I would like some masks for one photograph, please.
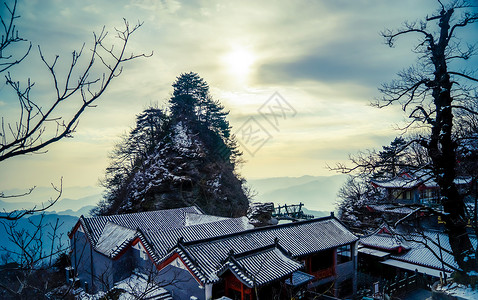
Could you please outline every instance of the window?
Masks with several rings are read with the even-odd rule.
[[[350,245],[345,245],[337,248],[337,262],[338,264],[347,262],[352,260],[352,256],[351,245],[349,244]]]

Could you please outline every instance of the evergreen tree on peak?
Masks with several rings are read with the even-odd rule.
[[[242,154],[237,149],[235,138],[230,132],[231,128],[229,123],[226,118],[229,113],[219,101],[213,99],[209,92],[209,85],[196,73],[191,72],[181,74],[172,85],[174,88],[173,95],[170,101],[171,117],[174,122],[181,122],[188,130],[195,134],[199,133],[202,134],[207,144],[218,153],[218,149],[226,160],[234,161]]]
[[[209,93],[209,86],[206,81],[202,78],[195,72],[187,72],[189,73],[184,73],[177,77],[175,82],[173,84],[174,89],[173,94],[173,98],[181,96],[188,95],[193,97],[197,99],[203,99],[207,97]]]
[[[172,86],[174,87],[173,95],[170,100],[171,114],[173,118],[184,119],[184,118],[191,119],[204,123],[209,126],[214,126],[214,124],[220,127],[229,127],[229,125],[225,118],[229,112],[224,112],[224,107],[218,102],[220,101],[213,100],[209,92],[209,86],[197,73],[189,72],[178,76]],[[195,116],[192,118],[187,118],[191,116]]]
[[[151,107],[136,116],[136,127],[131,130],[115,148],[111,156],[111,162],[103,182],[106,189],[103,199],[98,208],[94,210],[94,214],[101,215],[180,207],[196,205],[203,209],[206,213],[230,217],[244,215],[247,211],[249,202],[246,190],[243,185],[246,181],[239,176],[235,170],[238,158],[242,153],[238,150],[234,135],[230,134],[230,126],[226,118],[228,114],[220,102],[211,98],[208,85],[198,74],[192,72],[179,75],[173,85],[174,90],[167,110]]]
[[[170,101],[171,114],[173,119],[200,120],[203,113],[202,110],[206,99],[210,97],[209,92],[209,85],[196,73],[190,72],[188,73],[184,73],[177,77],[172,86],[174,87],[173,95]]]

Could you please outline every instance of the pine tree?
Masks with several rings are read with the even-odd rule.
[[[380,159],[379,164],[381,167],[381,169],[376,176],[377,177],[393,178],[399,175],[398,173],[405,170],[403,169],[407,164],[407,162],[403,162],[402,160],[405,155],[404,149],[407,143],[402,137],[396,137],[390,144],[389,146],[382,146],[383,150],[379,152],[379,157]]]
[[[193,72],[179,75],[173,85],[174,91],[169,103],[170,114],[166,114],[161,110],[149,108],[137,117],[136,125],[116,148],[112,155],[112,162],[106,173],[104,184],[107,190],[103,201],[94,213],[103,214],[172,208],[193,205],[197,205],[208,213],[226,216],[237,216],[246,214],[248,206],[248,200],[243,188],[244,180],[238,176],[235,170],[238,159],[241,155],[234,137],[230,132],[231,128],[226,118],[228,113],[220,103],[211,97],[208,84],[197,74]]]

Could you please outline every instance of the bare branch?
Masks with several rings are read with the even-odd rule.
[[[8,212],[4,210],[3,214],[0,214],[0,219],[12,221],[20,219],[24,216],[46,211],[50,208],[61,198],[63,190],[62,187],[62,177],[60,180],[60,186],[58,187],[52,184],[53,189],[58,193],[56,198],[48,200],[48,201],[41,204],[40,207],[34,206],[33,208],[17,210],[10,211]],[[22,196],[24,195],[19,195]]]
[[[462,73],[454,72],[450,71],[447,73],[454,75],[460,76],[469,80],[473,81],[478,82],[478,78],[475,78]]]
[[[6,2],[3,3],[6,8],[8,12],[8,16],[4,16],[8,19],[3,18],[5,17],[0,15],[0,21],[3,33],[1,34],[0,47],[0,73],[1,73],[18,64],[22,62],[28,55],[32,47],[31,42],[24,54],[17,58],[15,58],[11,55],[4,56],[4,52],[6,48],[15,43],[22,42],[26,42],[26,40],[18,36],[18,32],[15,28],[14,21],[21,16],[16,15],[17,0],[14,0],[13,7],[9,7]]]
[[[21,194],[5,195],[4,192],[0,192],[0,198],[6,199],[9,198],[14,198],[23,197],[31,194],[36,187],[37,186],[35,186],[31,188],[26,192]]]
[[[21,110],[20,117],[15,130],[11,130],[11,140],[2,135],[2,140],[0,144],[0,162],[15,156],[31,153],[37,153],[52,144],[66,137],[70,137],[75,130],[79,119],[86,109],[94,106],[95,101],[99,99],[113,79],[121,74],[123,63],[141,57],[148,57],[152,55],[138,54],[126,55],[127,45],[132,34],[140,27],[142,22],[131,28],[126,19],[124,22],[125,30],[116,29],[117,37],[123,42],[116,52],[112,48],[107,48],[104,42],[107,32],[103,29],[99,35],[94,34],[94,42],[89,61],[79,77],[77,83],[72,83],[70,79],[77,67],[77,63],[83,52],[83,47],[79,52],[73,51],[70,67],[65,77],[65,85],[60,87],[55,67],[59,61],[59,56],[55,56],[52,62],[48,62],[40,48],[38,48],[41,59],[47,68],[53,80],[54,89],[56,93],[56,98],[47,109],[43,109],[37,102],[30,98],[30,91],[33,85],[29,83],[25,89],[21,88],[19,83],[14,81],[9,74],[6,76],[8,84],[17,94]],[[79,92],[83,100],[81,105],[77,107],[76,113],[67,120],[60,117],[53,117],[53,113],[58,113],[63,102],[75,96]],[[95,63],[97,57],[107,69],[100,77],[90,80],[91,71]],[[52,132],[47,125],[53,121],[56,125],[56,130]],[[104,55],[111,61],[111,65],[107,64]]]

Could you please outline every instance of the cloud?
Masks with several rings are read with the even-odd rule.
[[[297,116],[287,121],[273,137],[244,167],[244,175],[254,177],[313,174],[323,173],[325,161],[347,159],[347,153],[380,145],[393,135],[392,124],[403,116],[394,108],[380,111],[366,106],[377,94],[376,88],[381,82],[393,79],[396,72],[414,62],[414,55],[409,52],[415,39],[403,39],[396,48],[390,49],[384,45],[378,33],[385,28],[397,28],[405,20],[413,20],[435,11],[436,1],[348,0],[299,1],[233,1],[120,0],[116,1],[96,0],[72,1],[50,0],[19,1],[18,27],[20,35],[41,46],[49,60],[59,53],[58,74],[61,78],[70,64],[71,51],[79,49],[85,41],[85,54],[89,53],[94,32],[100,32],[104,25],[109,34],[109,41],[118,44],[114,36],[114,27],[121,27],[123,16],[133,25],[138,20],[145,23],[130,41],[128,53],[155,52],[151,58],[135,60],[125,65],[123,74],[114,81],[98,103],[98,107],[89,111],[82,117],[73,143],[52,147],[48,156],[38,155],[3,165],[0,171],[0,179],[9,178],[9,183],[23,182],[20,173],[37,174],[51,169],[49,179],[65,175],[74,179],[74,185],[88,185],[101,176],[106,161],[105,157],[116,141],[115,137],[134,125],[134,116],[151,103],[165,104],[172,90],[171,85],[181,72],[196,71],[210,84],[213,96],[223,102],[230,111],[230,122],[237,129],[251,116],[258,116],[258,108],[275,92],[279,92],[297,111]],[[36,83],[32,94],[45,106],[51,101],[52,89],[51,80],[35,49],[27,62],[12,71],[12,75],[24,82],[30,76]],[[222,59],[236,47],[248,48],[255,57],[247,83],[240,82],[229,72]],[[4,85],[0,105],[5,115],[14,116],[17,100]],[[28,182],[34,182],[35,176],[29,174]],[[81,176],[70,170],[82,170]]]

